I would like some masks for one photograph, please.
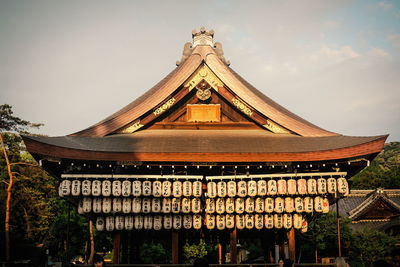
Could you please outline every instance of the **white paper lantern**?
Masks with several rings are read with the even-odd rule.
[[[77,210],[79,214],[83,214],[84,213],[83,208],[83,201],[81,198],[79,201]]]
[[[236,198],[235,201],[235,209],[236,213],[240,214],[244,212],[245,207],[244,206],[245,202],[243,198]]]
[[[323,198],[323,203],[322,212],[324,213],[328,213],[329,211],[329,202],[328,198]]]
[[[180,181],[174,181],[172,185],[172,195],[176,198],[180,198],[182,195],[182,182]]]
[[[275,211],[277,213],[282,213],[284,210],[284,199],[280,197],[277,197],[275,200],[274,212]]]
[[[130,181],[128,181],[126,180],[122,182],[122,196],[127,197],[129,197],[131,195],[132,185]]]
[[[292,215],[290,214],[284,214],[283,217],[283,224],[284,228],[289,229],[291,229],[293,225]]]
[[[172,183],[169,181],[163,181],[162,186],[162,196],[165,197],[170,197],[172,192]],[[172,223],[171,226],[172,228]]]
[[[234,206],[235,201],[234,198],[227,198],[225,202],[225,205],[226,213],[234,213],[235,211],[235,204]]]
[[[137,180],[132,182],[132,195],[136,197],[138,197],[142,195],[142,185],[141,181]]]
[[[260,196],[265,196],[267,193],[267,182],[264,180],[259,180],[257,183],[257,195]]]
[[[296,197],[295,200],[295,211],[298,213],[304,212],[304,207],[303,198],[299,197]]]
[[[149,213],[151,212],[152,202],[151,204],[151,199],[149,198],[143,198],[142,201],[142,212],[145,213]]]
[[[317,194],[317,183],[316,179],[312,178],[311,178],[307,180],[307,190],[308,194],[314,195],[312,194]]]
[[[296,229],[301,229],[302,225],[302,223],[303,219],[301,214],[295,213],[293,215],[293,227]]]
[[[218,230],[224,230],[225,228],[225,216],[223,215],[218,214],[220,215],[216,215],[216,225]]]
[[[100,196],[102,192],[101,191],[101,186],[102,182],[98,180],[94,180],[92,183],[92,192],[91,192],[93,196]]]
[[[276,195],[278,190],[277,187],[277,182],[274,180],[269,180],[267,184],[267,195]]]
[[[244,229],[245,227],[245,216],[243,214],[240,214],[236,215],[236,228],[240,230]]]
[[[112,192],[113,196],[119,197],[120,195],[121,197],[122,189],[122,185],[121,181],[117,180],[114,180],[112,183]]]
[[[194,197],[201,197],[202,195],[202,185],[201,181],[194,181],[193,184],[193,192],[192,192]]]
[[[230,197],[235,197],[237,193],[237,186],[235,181],[231,181],[227,182],[227,195]]]
[[[227,186],[226,182],[222,181],[219,181],[217,184],[217,195],[220,197],[225,197],[227,194]]]
[[[192,183],[189,181],[185,181],[182,183],[183,191],[183,196],[188,197],[192,196]]]
[[[107,180],[103,180],[101,188],[102,196],[109,197],[111,195],[112,189],[111,187],[112,185],[111,181]]]
[[[201,229],[202,225],[202,219],[201,215],[197,214],[196,214],[194,215],[193,216],[193,228],[197,230]]]
[[[271,214],[267,214],[265,215],[264,216],[264,220],[265,228],[270,229],[272,229],[274,226],[274,216]]]
[[[65,196],[69,196],[71,193],[71,181],[69,180],[64,180],[60,183],[59,188],[62,190],[59,190],[59,196],[61,197]]]
[[[123,213],[130,213],[132,209],[132,205],[131,200],[130,198],[123,198],[122,203],[122,209]]]
[[[257,195],[257,182],[252,180],[250,180],[250,182],[249,180],[247,184],[248,190],[248,196],[249,196],[253,197]]]
[[[261,214],[255,214],[254,216],[254,220],[255,228],[259,230],[263,229],[264,227],[264,216]]]
[[[148,215],[145,215],[143,221],[144,219],[144,229],[147,230],[151,230],[153,227],[153,217]]]
[[[211,198],[207,198],[206,200],[206,204],[205,211],[207,213],[214,213],[215,211],[215,199]]]
[[[91,194],[91,184],[92,184],[90,180],[84,180],[81,185],[82,187],[82,195],[85,196],[90,196]]]
[[[161,197],[162,193],[162,185],[161,181],[154,181],[153,184],[152,192],[154,197]]]
[[[250,197],[248,197],[247,199],[246,197],[245,204],[245,211],[248,213],[253,213],[255,208],[254,205],[254,199]]]
[[[135,213],[140,213],[141,211],[142,206],[142,202],[141,198],[133,198],[132,201],[132,212]]]
[[[294,179],[289,179],[287,182],[287,192],[289,195],[293,195],[297,194],[297,181]]]
[[[322,212],[323,210],[323,201],[322,197],[317,196],[317,197],[314,198],[314,210],[317,212]]]
[[[108,197],[102,199],[102,212],[105,213],[110,213],[112,209],[112,199]]]
[[[143,229],[144,224],[143,220],[143,216],[141,215],[135,215],[134,220],[134,227],[136,230],[140,230]]]
[[[179,198],[172,198],[171,203],[171,209],[172,213],[179,213],[181,209],[180,200]]]
[[[274,227],[277,229],[281,229],[283,226],[283,218],[282,214],[274,214]]]
[[[152,182],[147,180],[142,182],[142,195],[145,196],[151,196],[152,194]]]
[[[207,229],[211,229],[210,230],[215,228],[215,216],[211,214],[206,214],[206,225]]]
[[[101,213],[102,211],[102,199],[100,198],[93,198],[93,212],[96,213]]]
[[[103,217],[97,217],[96,220],[96,230],[98,231],[102,231],[104,230],[105,222]]]
[[[216,183],[212,181],[207,183],[207,197],[211,198],[215,198],[217,195],[217,190]]]
[[[83,200],[83,211],[84,213],[88,213],[91,212],[92,208],[92,199],[89,197],[84,197]]]
[[[162,221],[163,217],[160,215],[156,215],[155,217],[154,215],[153,224],[153,229],[158,231],[159,230],[163,229],[162,228]]]
[[[191,200],[188,198],[182,198],[181,209],[183,213],[190,213],[191,211]]]
[[[231,229],[233,229],[235,225],[235,215],[231,214],[226,214],[225,217],[225,222],[226,228]]]
[[[245,220],[246,228],[249,229],[253,229],[254,227],[254,215],[252,214],[246,214],[245,216]]]
[[[337,183],[335,178],[328,178],[327,181],[327,187],[328,193],[333,194],[335,194],[337,190]]]
[[[264,204],[265,204],[264,200],[262,198],[258,197],[257,199],[256,197],[255,204],[255,212],[259,213],[263,213],[265,210]]]
[[[191,204],[191,208],[193,213],[200,213],[201,211],[201,200],[198,198],[194,198],[190,201],[192,202]]]
[[[122,203],[121,198],[113,198],[113,212],[121,212],[122,210]]]
[[[290,197],[286,197],[285,200],[285,212],[290,213],[294,211],[295,209],[294,199]]]
[[[222,198],[217,198],[216,201],[216,212],[219,214],[221,214],[225,212],[225,200]]]
[[[308,213],[312,213],[314,209],[313,199],[310,197],[305,197],[304,200],[304,211]]]
[[[163,198],[162,201],[162,212],[165,213],[170,213],[172,209],[171,204],[171,199],[167,198]]]
[[[163,225],[164,229],[168,229],[166,230],[172,229],[172,226],[173,222],[172,215],[164,215],[163,221]]]
[[[272,213],[274,210],[275,202],[273,198],[265,198],[265,212],[270,213]]]
[[[71,191],[72,196],[79,196],[81,192],[81,181],[77,180],[73,180],[72,182],[72,186]]]
[[[247,195],[247,185],[246,181],[239,181],[237,184],[238,189],[237,190],[237,195],[240,197],[246,197]]]
[[[151,209],[153,213],[157,213],[161,212],[161,199],[159,198],[153,198],[152,201],[152,206],[151,204],[152,208]]]
[[[191,215],[184,215],[183,218],[183,228],[186,229],[191,229],[193,224],[193,219]]]
[[[125,230],[133,230],[134,224],[134,217],[132,216],[125,216],[124,220],[125,219],[124,223],[125,227]]]
[[[124,222],[125,220],[123,216],[116,216],[115,219],[115,229],[118,230],[123,230],[124,228]]]
[[[319,194],[326,194],[327,192],[327,180],[323,178],[319,178],[318,180],[317,178],[317,189]]]
[[[287,184],[286,180],[282,179],[281,179],[277,181],[278,194],[281,195],[286,195],[287,191]]]
[[[106,230],[109,231],[113,231],[115,226],[115,220],[113,216],[107,216],[105,222],[106,220],[105,226],[106,224]]]
[[[304,179],[302,178],[297,181],[297,190],[298,194],[303,195],[307,194],[307,181]]]
[[[347,180],[344,178],[342,177],[337,179],[337,190],[339,193],[345,195],[343,196],[347,196],[349,192],[349,188]]]

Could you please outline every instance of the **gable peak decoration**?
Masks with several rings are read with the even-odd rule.
[[[200,31],[192,30],[192,42],[188,42],[184,44],[184,47],[181,60],[177,61],[175,65],[179,66],[191,55],[195,47],[200,46],[210,46],[214,49],[216,54],[220,59],[224,63],[229,66],[230,65],[230,61],[225,58],[221,43],[217,42],[214,43],[213,36],[214,38],[214,30],[212,30],[206,31],[205,27],[200,27]]]

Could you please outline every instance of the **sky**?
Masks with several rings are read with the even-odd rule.
[[[214,40],[222,43],[225,55],[234,70],[269,97],[296,114],[325,129],[346,135],[362,136],[390,134],[388,141],[400,141],[400,1],[341,1],[126,1],[28,1],[0,0],[0,104],[12,104],[15,115],[30,121],[44,123],[44,127],[35,132],[52,136],[66,135],[83,129],[94,124],[128,104],[145,92],[175,68],[175,62],[180,59],[184,43],[191,41],[191,31],[202,26],[215,31]]]

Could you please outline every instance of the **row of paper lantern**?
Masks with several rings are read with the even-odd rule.
[[[256,214],[246,214],[234,215],[230,214],[222,215],[215,215],[207,214],[204,221],[201,215],[159,215],[153,216],[149,215],[121,216],[117,216],[97,217],[96,222],[96,229],[100,231],[107,230],[107,231],[120,230],[143,230],[141,229],[150,230],[173,229],[177,230],[184,229],[200,229],[205,224],[206,228],[211,230],[215,229],[220,230],[237,228],[238,229],[279,229],[283,228],[288,229],[295,228],[303,231],[307,231],[308,223],[304,216],[296,213],[294,214],[270,214],[266,215]]]
[[[118,180],[102,180],[104,181],[96,180],[85,180],[81,181],[76,179],[77,180],[62,180],[59,186],[59,197],[70,196],[114,196],[118,197],[121,196],[126,197],[133,196],[137,197],[141,196],[168,197],[174,196],[175,197],[201,197],[202,193],[202,183],[199,181],[165,181],[148,181],[150,180],[141,181],[137,180],[133,181],[126,180],[122,181]]]
[[[289,197],[283,198],[279,197],[273,198],[268,197],[264,199],[260,197],[255,198],[218,198],[214,199],[210,198],[206,199],[205,208],[205,212],[210,214],[215,213],[221,214],[226,213],[235,213],[239,214],[244,213],[284,213],[282,212],[290,213],[295,212],[299,213],[306,212],[306,213],[319,212],[325,213],[329,212],[329,199],[317,196],[315,197],[299,197],[293,198]],[[120,212],[125,213],[198,213],[202,212],[202,204],[199,198],[142,198],[95,198],[85,197],[79,201],[78,210],[80,214],[93,212],[94,213],[116,213]]]
[[[201,197],[202,193],[202,183],[199,181],[157,181],[141,181],[137,180],[133,181],[107,180],[96,180],[92,181],[88,180],[81,181],[77,180],[63,180],[59,186],[59,194],[61,197],[66,196],[106,196],[127,197],[131,196],[176,197]],[[211,181],[207,183],[207,197],[211,198],[220,197],[233,197],[237,196],[242,197],[251,196],[249,197],[272,195],[302,195],[333,194],[338,193],[347,195],[349,191],[348,181],[344,178],[336,178],[302,179],[257,180],[243,181],[221,181],[217,182]]]
[[[224,182],[226,181],[221,181],[217,182],[211,181],[207,183],[207,197],[211,198],[220,197],[233,197],[237,196],[242,197],[251,196],[249,197],[272,195],[309,195],[326,194],[328,193],[333,194],[338,193],[347,195],[349,190],[347,180],[344,178],[335,179],[335,178],[304,179],[302,178],[297,180],[293,179],[284,180],[286,179],[273,180],[275,179],[266,180],[234,181]]]
[[[225,213],[236,213],[240,214],[245,212],[248,213],[273,213],[271,212],[281,213],[285,212],[290,213],[295,212],[299,213],[306,212],[306,213],[319,212],[325,213],[329,212],[329,200],[324,197],[317,196],[315,197],[298,197],[294,198],[290,197],[283,198],[279,197],[273,198],[268,197],[264,199],[260,197],[254,199],[250,197],[246,198],[215,198],[217,199],[210,198],[206,199],[205,208],[205,213],[216,213],[220,214]]]

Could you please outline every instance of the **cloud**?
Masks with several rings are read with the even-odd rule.
[[[400,34],[394,33],[396,34],[391,34],[387,35],[387,39],[394,45],[398,47],[400,47]]]
[[[377,4],[379,8],[383,9],[385,11],[391,10],[393,7],[393,5],[392,4],[385,1],[381,1],[383,2],[380,2]]]

